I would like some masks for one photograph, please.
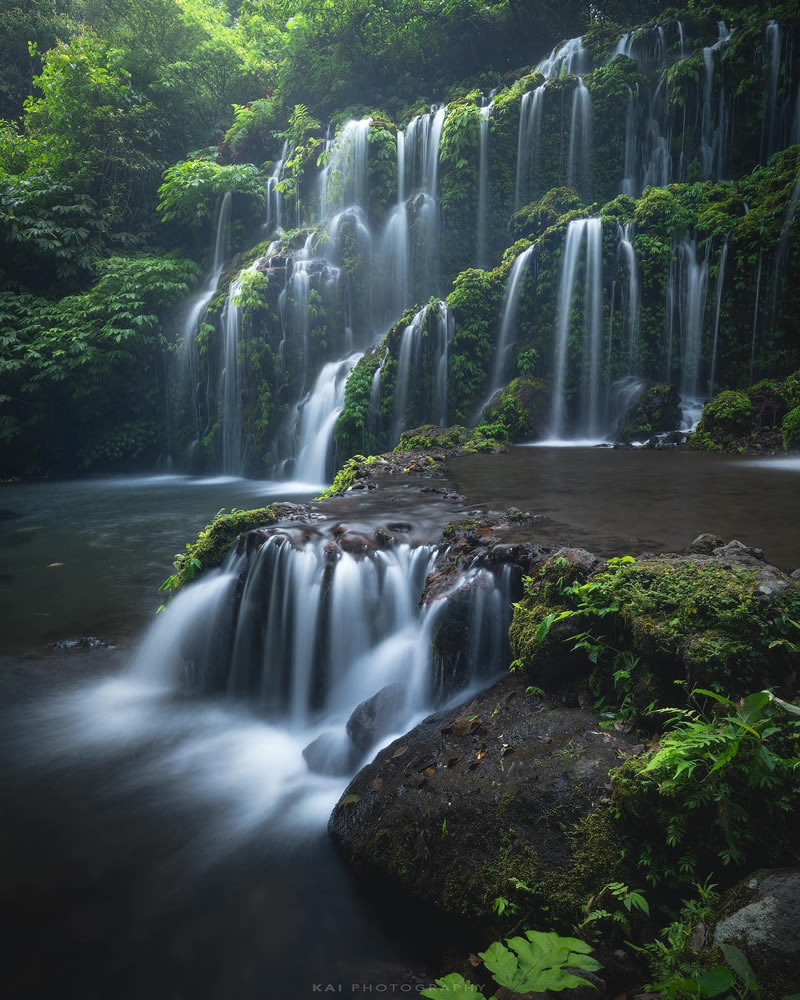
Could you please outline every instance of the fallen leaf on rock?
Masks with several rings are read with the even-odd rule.
[[[424,769],[424,774],[429,777],[434,775],[436,770],[434,766],[430,766],[430,767]]]
[[[379,791],[382,787],[384,781],[380,778],[376,778],[372,783],[372,789],[375,791]]]
[[[480,761],[485,757],[487,750],[486,746],[482,746],[476,754],[476,760]]]
[[[399,747],[392,755],[390,759],[393,760],[398,758],[406,754],[408,750],[408,746],[406,744],[405,746]]]
[[[463,736],[468,734],[480,725],[480,716],[473,715],[471,716],[463,716],[455,720],[442,730],[443,733],[451,733],[457,736]]]
[[[65,564],[62,562],[54,562],[49,564],[48,563],[48,568],[61,567]]]
[[[510,753],[514,752],[512,747],[508,744],[504,743],[501,748],[501,756],[504,756]]]
[[[354,805],[360,801],[360,796],[355,794],[351,794],[346,796],[341,799],[339,804],[342,806]]]

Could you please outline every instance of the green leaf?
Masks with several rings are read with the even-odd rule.
[[[591,955],[592,947],[578,938],[563,937],[553,932],[540,932],[529,929],[524,936],[507,939],[508,948],[496,941],[480,956],[498,984],[519,993],[555,991],[593,984],[566,969],[577,968],[591,973],[602,967]]]
[[[733,975],[729,969],[718,964],[698,979],[699,992],[702,996],[709,997],[716,997],[732,987],[734,982]]]
[[[728,964],[745,984],[751,984],[756,982],[756,976],[752,967],[743,951],[736,946],[731,944],[721,943],[720,947],[725,959]]]

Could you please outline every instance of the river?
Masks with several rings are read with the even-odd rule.
[[[128,662],[159,601],[156,586],[169,573],[172,556],[222,507],[255,507],[277,499],[307,500],[319,487],[234,480],[195,480],[178,477],[105,478],[4,485],[0,494],[3,610],[0,685],[0,785],[6,810],[0,830],[0,899],[8,916],[3,995],[36,998],[63,995],[109,1000],[278,1000],[314,996],[314,987],[332,985],[348,994],[410,982],[406,972],[436,961],[442,933],[401,910],[388,915],[356,890],[325,835],[326,819],[347,778],[307,777],[299,749],[306,738],[265,718],[256,705],[173,690],[154,693],[130,684]],[[797,527],[800,469],[796,460],[766,460],[668,451],[514,448],[505,456],[472,456],[451,462],[451,478],[472,505],[516,506],[547,516],[528,532],[536,541],[576,543],[605,554],[682,548],[701,530],[762,547],[771,561],[789,569],[800,565],[800,532]],[[368,527],[399,512],[432,538],[464,505],[418,492],[410,499],[403,483],[349,497],[335,512],[352,524]],[[52,649],[55,641],[90,634],[112,645],[97,648]]]

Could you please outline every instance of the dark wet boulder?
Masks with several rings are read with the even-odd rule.
[[[107,648],[113,644],[95,636],[83,636],[81,637],[73,637],[57,641],[49,644],[48,648],[60,650],[91,649]]]
[[[406,689],[403,684],[397,683],[388,685],[356,707],[347,722],[346,729],[354,747],[359,754],[364,754],[380,739],[393,731],[402,715],[406,697]]]
[[[685,550],[687,554],[696,554],[709,555],[716,549],[724,545],[724,540],[719,536],[709,533],[703,533],[693,540]]]
[[[786,980],[781,985],[787,994],[800,983],[800,868],[761,869],[748,876],[724,896],[720,906],[720,917],[714,931],[714,944],[732,944],[743,951],[755,969],[760,983],[769,982],[777,974]]]
[[[526,694],[527,681],[520,675],[509,675],[473,700],[434,715],[384,749],[353,780],[332,813],[330,833],[358,872],[397,888],[449,916],[478,924],[489,921],[493,899],[513,892],[509,879],[519,879],[530,888],[524,899],[531,912],[546,912],[549,925],[569,926],[589,896],[620,873],[619,842],[606,806],[609,772],[632,747],[625,736],[601,731],[594,712],[533,699]]]
[[[503,427],[503,436],[512,442],[538,440],[547,436],[550,414],[551,386],[546,380],[522,375],[508,383],[492,401],[485,411],[484,420],[489,425]]]
[[[673,431],[680,427],[682,417],[678,392],[673,386],[665,384],[655,384],[645,389],[624,415],[621,439],[627,442],[646,441],[654,435]]]

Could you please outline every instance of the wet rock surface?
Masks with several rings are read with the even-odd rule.
[[[479,923],[488,917],[493,897],[508,893],[510,875],[522,879],[532,888],[532,900],[563,914],[612,876],[618,858],[606,807],[608,771],[634,748],[626,736],[601,730],[594,712],[529,697],[524,678],[511,674],[471,700],[429,717],[405,736],[386,747],[351,782],[330,818],[329,831],[355,869],[382,879],[451,916]]]
[[[723,917],[718,921],[714,933],[714,944],[728,943],[738,946],[753,963],[788,977],[795,986],[800,983],[800,868],[758,870],[747,877],[726,895],[722,902]]]

